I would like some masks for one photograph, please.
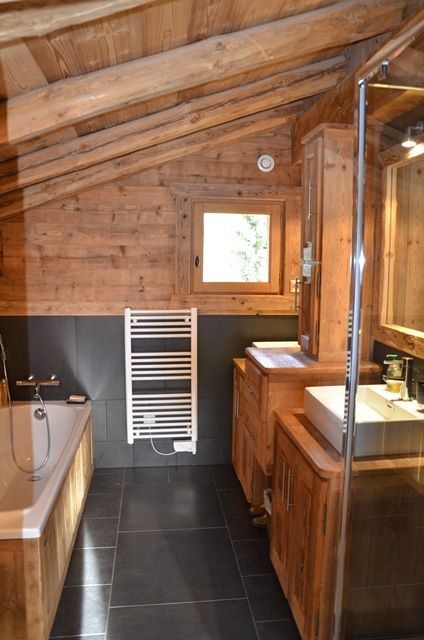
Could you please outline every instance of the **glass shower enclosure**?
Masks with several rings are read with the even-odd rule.
[[[358,84],[357,210],[356,214],[345,412],[344,477],[337,576],[334,639],[424,638],[424,84],[424,37],[422,24],[408,40],[367,71]],[[382,384],[364,388],[357,383],[361,361],[370,358],[384,364]],[[374,353],[363,353],[360,334],[371,329]]]

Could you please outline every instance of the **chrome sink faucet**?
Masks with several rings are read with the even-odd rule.
[[[399,401],[411,401],[410,390],[412,385],[413,363],[413,357],[402,357],[402,378],[403,378],[400,391]]]

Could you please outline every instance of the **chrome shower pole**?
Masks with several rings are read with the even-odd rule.
[[[344,449],[344,471],[337,565],[333,640],[340,640],[342,636],[343,600],[346,557],[346,541],[349,510],[351,478],[351,466],[352,462],[355,428],[355,405],[359,374],[360,351],[359,353],[361,320],[362,276],[364,264],[364,208],[366,164],[365,159],[366,137],[366,111],[367,79],[359,80],[358,115],[358,145],[357,168],[357,199],[356,222],[354,229],[355,242],[354,247],[352,280],[353,288],[348,333],[348,349],[346,379],[344,424],[346,429],[346,435]]]

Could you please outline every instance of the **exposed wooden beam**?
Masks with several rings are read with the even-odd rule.
[[[29,3],[22,2],[13,4],[17,5],[16,10],[12,10],[8,2],[8,11],[0,11],[0,42],[5,43],[19,39],[45,35],[54,31],[75,25],[110,16],[114,14],[148,4],[152,4],[159,0],[94,0],[85,2],[59,3],[55,5],[41,6],[33,6]]]
[[[369,116],[374,122],[387,123],[423,104],[424,102],[424,95],[422,92],[406,91],[401,92],[387,89],[370,89],[368,93]]]
[[[355,83],[354,76],[352,75],[345,79],[336,87],[328,92],[322,97],[309,109],[303,114],[299,118],[293,127],[292,148],[292,160],[294,164],[300,162],[302,158],[302,152],[303,146],[301,142],[302,138],[313,129],[320,124],[327,122],[331,123],[350,124],[354,124],[354,115],[355,105],[354,101]]]
[[[349,44],[392,29],[400,23],[409,0],[345,0],[334,5],[238,32],[214,37],[172,50],[77,77],[67,79],[13,98],[0,107],[0,144],[15,144],[63,126],[96,116],[121,107],[242,73],[278,61],[287,69],[293,67],[300,55],[307,56],[336,46]]]
[[[197,99],[185,104],[118,126],[85,136],[81,139],[43,149],[0,164],[0,193],[4,193],[102,162],[117,157],[243,117],[321,93],[336,85],[344,75],[344,58],[340,56],[261,80]]]
[[[151,148],[136,152],[77,171],[0,196],[0,218],[8,217],[50,201],[65,198],[78,192],[115,179],[151,168],[182,157],[232,143],[258,134],[277,129],[292,122],[302,108],[302,101],[290,105],[244,118],[175,140],[157,145],[153,152]]]

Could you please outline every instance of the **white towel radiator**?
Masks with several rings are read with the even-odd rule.
[[[174,451],[189,451],[196,454],[197,430],[197,309],[181,310],[135,310],[125,308],[125,352],[126,386],[127,436],[130,445],[137,439],[151,439],[161,438],[174,439]],[[177,348],[172,347],[173,341],[177,341]],[[171,349],[166,348],[171,344]]]

